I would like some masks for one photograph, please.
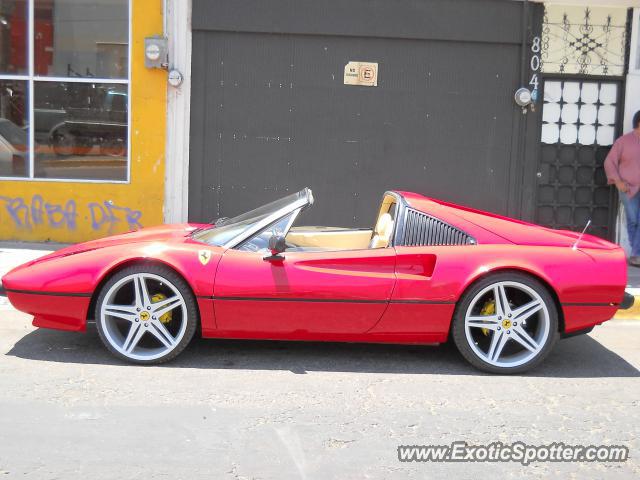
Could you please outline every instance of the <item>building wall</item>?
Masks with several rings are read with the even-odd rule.
[[[407,190],[505,214],[521,215],[524,196],[516,177],[525,158],[524,143],[537,144],[535,114],[525,115],[512,99],[523,78],[529,78],[527,38],[533,36],[530,28],[523,29],[523,18],[538,26],[542,6],[502,0],[407,0],[392,2],[357,0],[243,2],[199,0],[193,2],[193,35],[189,199],[189,220],[198,221],[234,215],[307,186],[313,189],[317,202],[302,220],[305,224],[370,227],[384,190]],[[346,82],[344,73],[350,62],[375,62],[378,81],[373,86],[361,86]],[[526,178],[531,185],[535,182],[535,173]]]
[[[130,122],[130,183],[87,183],[67,181],[0,181],[0,236],[1,240],[76,242],[162,223],[163,217],[165,158],[166,104],[166,71],[144,68],[144,37],[160,34],[163,28],[162,2],[158,0],[132,0],[131,65],[130,92],[131,109]]]
[[[640,108],[640,8],[635,8],[633,12],[630,50],[629,71],[626,80],[626,86],[625,109],[623,129],[625,133],[631,130],[632,126],[632,117]]]

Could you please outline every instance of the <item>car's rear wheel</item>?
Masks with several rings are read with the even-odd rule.
[[[165,362],[174,358],[186,347],[193,337],[198,321],[196,301],[185,281],[171,269],[158,265],[137,265],[122,270],[109,279],[102,288],[96,302],[96,324],[101,339],[105,345],[115,356],[128,361],[143,364],[155,364]]]
[[[476,283],[465,292],[460,301],[454,317],[452,336],[458,349],[465,359],[478,369],[493,373],[519,373],[537,366],[549,354],[559,337],[558,326],[558,313],[553,298],[543,284],[530,276],[514,272],[506,272],[488,276]]]

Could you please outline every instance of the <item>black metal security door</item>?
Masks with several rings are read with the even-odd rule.
[[[521,57],[534,20],[541,18],[542,5],[506,0],[399,0],[384,2],[365,0],[246,0],[194,0],[189,201],[189,219],[197,221],[236,214],[309,185],[313,189],[317,202],[304,219],[312,224],[370,226],[383,191],[390,189],[409,190],[495,212],[521,217],[521,198],[531,198],[533,185],[523,194],[521,186],[524,166],[537,166],[523,147],[524,137],[537,146],[537,125],[514,104],[513,93],[528,76]],[[346,64],[357,61],[378,63],[378,86],[346,85],[343,76]]]
[[[620,129],[622,82],[614,80],[590,77],[580,78],[564,76],[546,78],[544,82],[544,96],[541,135],[541,152],[538,174],[536,222],[554,228],[582,230],[589,219],[593,220],[590,233],[609,239],[614,237],[614,225],[617,208],[617,199],[614,189],[608,186],[603,163]]]

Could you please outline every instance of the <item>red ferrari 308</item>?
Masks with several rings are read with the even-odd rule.
[[[103,343],[116,357],[142,364],[161,363],[179,355],[198,331],[203,337],[217,338],[434,344],[453,340],[462,355],[475,367],[495,373],[519,373],[542,362],[560,337],[587,332],[634,302],[625,292],[626,272],[625,254],[619,246],[586,234],[554,230],[404,192],[385,192],[373,229],[308,226],[293,226],[302,212],[313,204],[312,191],[306,189],[233,218],[220,218],[212,224],[186,224],[149,228],[65,248],[12,270],[2,280],[9,299],[18,310],[34,315],[34,326],[83,332],[93,319]]]

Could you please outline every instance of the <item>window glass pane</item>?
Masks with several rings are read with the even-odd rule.
[[[26,74],[28,69],[27,36],[27,30],[28,24],[27,20],[28,0],[0,0],[0,73],[5,74]]]
[[[285,216],[273,224],[267,227],[242,244],[238,249],[243,251],[264,252],[269,252],[269,241],[271,237],[279,235],[283,236],[287,233],[285,230],[295,212],[294,212]]]
[[[34,83],[35,177],[43,178],[127,180],[127,85],[100,83],[52,82],[40,81]]]
[[[114,78],[128,78],[128,0],[35,0],[35,20],[34,67],[36,75],[47,76]]]
[[[28,134],[27,125],[28,117],[27,82],[22,81],[0,80],[0,176],[4,177],[15,176],[28,176]]]

